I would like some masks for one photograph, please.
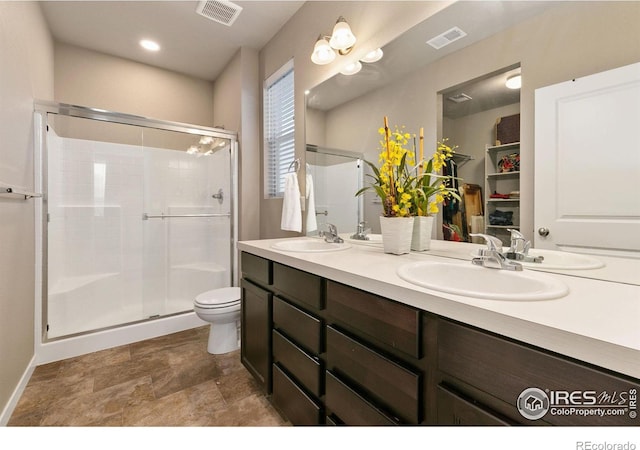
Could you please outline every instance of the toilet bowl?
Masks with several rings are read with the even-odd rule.
[[[194,311],[199,318],[211,324],[210,327],[207,351],[212,354],[224,354],[238,349],[240,345],[239,342],[239,330],[241,289],[238,287],[225,287],[204,292],[195,297],[194,303]]]

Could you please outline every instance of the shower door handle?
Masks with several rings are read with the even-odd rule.
[[[210,214],[181,214],[183,215],[177,214],[165,214],[161,213],[160,215],[151,215],[147,213],[142,213],[142,220],[154,219],[159,218],[159,219],[172,218],[200,218],[223,217],[230,217],[231,215],[230,213]]]

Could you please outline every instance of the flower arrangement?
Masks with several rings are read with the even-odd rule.
[[[435,214],[439,211],[438,205],[450,196],[460,199],[455,189],[448,185],[452,177],[439,174],[448,158],[454,153],[454,149],[450,147],[445,142],[439,142],[436,151],[428,161],[424,161],[424,135],[422,127],[420,131],[420,158],[416,165],[415,156],[415,134],[413,141],[413,149],[407,148],[412,136],[401,127],[396,126],[393,132],[389,129],[387,116],[384,120],[384,127],[377,131],[384,137],[380,141],[379,168],[369,161],[365,161],[372,169],[373,175],[368,174],[373,180],[372,184],[359,190],[355,195],[360,195],[372,188],[383,202],[383,217],[394,217],[423,216]]]

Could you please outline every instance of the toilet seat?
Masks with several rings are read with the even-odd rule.
[[[228,287],[226,288],[219,288],[204,292],[196,296],[194,303],[197,306],[204,309],[216,309],[227,308],[239,305],[241,296],[241,289],[238,287]]]

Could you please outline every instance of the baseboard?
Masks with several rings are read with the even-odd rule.
[[[32,358],[15,389],[8,402],[4,408],[0,417],[0,426],[7,426],[12,414],[20,399],[36,367],[35,358],[35,354]]]

